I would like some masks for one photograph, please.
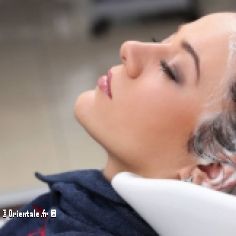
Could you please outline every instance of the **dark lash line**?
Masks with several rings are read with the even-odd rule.
[[[180,80],[178,75],[176,75],[165,60],[160,60],[160,65],[162,69],[167,75],[168,77],[178,83],[181,81],[182,80]],[[156,37],[153,36],[151,39],[152,42],[158,42],[158,39],[157,41]]]
[[[151,39],[152,42],[158,42],[158,39],[157,41],[156,37],[153,36]]]
[[[173,80],[177,82],[178,82],[177,76],[174,74],[172,70],[166,62],[167,61],[161,60],[160,59],[160,64],[164,72]]]

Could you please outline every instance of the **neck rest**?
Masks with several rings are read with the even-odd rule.
[[[125,201],[161,236],[236,236],[236,197],[232,195],[210,189],[191,183],[177,180],[163,179],[153,179],[145,178],[129,172],[120,172],[112,180],[112,186]]]

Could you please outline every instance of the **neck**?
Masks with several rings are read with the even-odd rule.
[[[107,161],[105,167],[102,172],[103,172],[104,177],[110,182],[114,176],[120,172],[126,171],[130,171],[126,166],[126,165],[121,162],[110,154],[108,152],[108,156]]]
[[[170,168],[168,163],[161,163],[164,165],[160,165],[157,158],[150,160],[145,159],[145,163],[142,163],[138,166],[132,166],[122,161],[118,158],[114,157],[112,154],[108,153],[108,158],[105,167],[102,172],[105,178],[110,182],[114,176],[120,172],[132,172],[141,176],[148,178],[158,178],[163,179],[161,178],[172,179],[178,179],[178,176],[177,169],[171,168],[173,169]]]

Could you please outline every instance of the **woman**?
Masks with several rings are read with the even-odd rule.
[[[56,209],[56,218],[51,217],[31,219],[14,218],[0,231],[0,235],[141,235],[157,235],[115,192],[110,185],[110,181],[115,174],[122,171],[129,171],[149,178],[164,178],[184,180],[189,179],[195,183],[228,192],[236,185],[235,177],[236,127],[236,72],[235,68],[236,58],[236,15],[232,13],[219,13],[206,16],[194,22],[182,26],[171,36],[159,43],[155,42],[145,42],[128,41],[122,44],[120,51],[121,64],[113,67],[103,76],[98,81],[98,85],[94,90],[86,91],[79,96],[75,106],[75,115],[79,122],[96,141],[106,149],[108,156],[106,165],[102,171],[96,170],[88,170],[78,171],[49,176],[37,176],[42,180],[48,183],[51,189],[49,193],[40,197],[24,208],[21,212],[37,210],[50,212],[52,208]]]

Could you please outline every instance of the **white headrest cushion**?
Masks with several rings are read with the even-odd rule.
[[[138,214],[144,218],[154,230],[162,236],[236,236],[236,197],[222,192],[220,192],[190,183],[176,180],[141,178],[143,177],[127,172],[121,172],[112,179],[112,185],[117,192],[136,210]]]

